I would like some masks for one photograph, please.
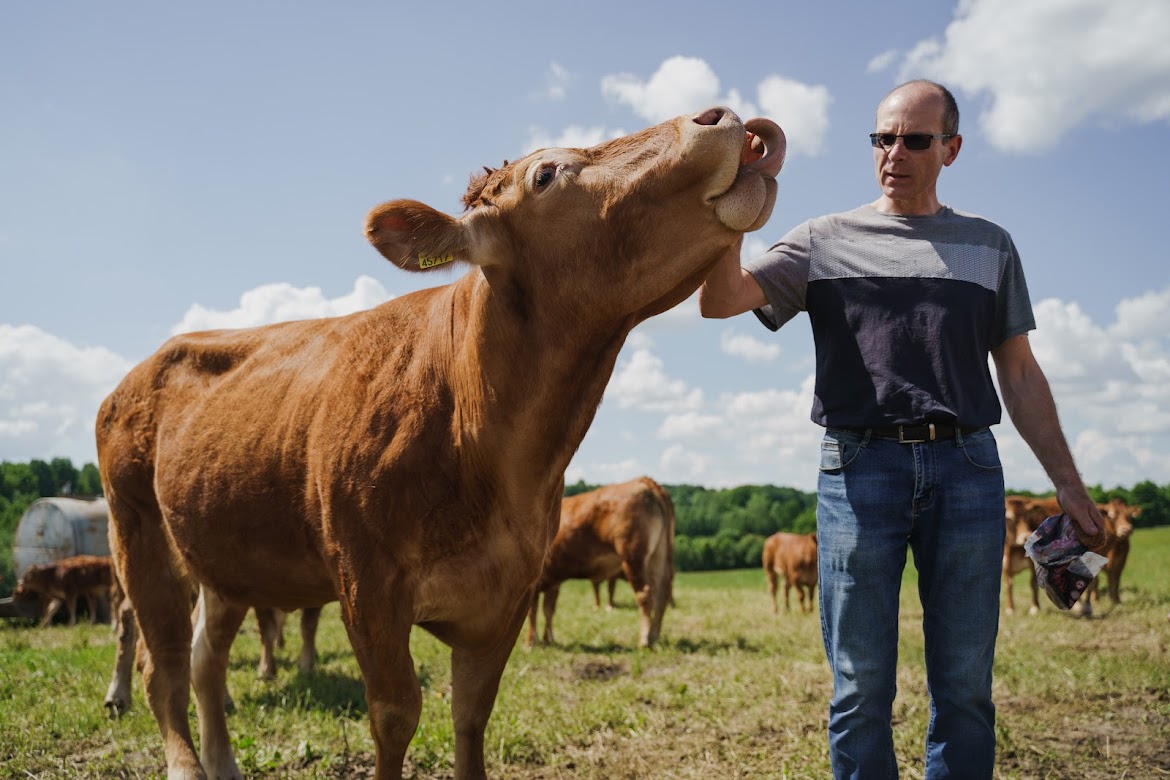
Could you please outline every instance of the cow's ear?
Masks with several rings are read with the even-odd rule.
[[[366,237],[384,257],[402,269],[410,271],[425,271],[440,267],[448,267],[454,261],[469,261],[466,228],[461,221],[417,201],[409,200],[396,200],[382,204],[371,211],[366,220]]]

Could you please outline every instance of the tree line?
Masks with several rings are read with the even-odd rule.
[[[759,567],[765,538],[779,531],[808,534],[816,529],[816,494],[770,485],[752,485],[715,489],[689,484],[663,485],[674,502],[676,516],[675,563],[677,570],[686,571]],[[16,527],[25,510],[36,498],[63,495],[86,497],[102,495],[99,470],[90,462],[77,469],[68,458],[55,458],[49,461],[33,460],[26,463],[0,462],[0,598],[9,595],[14,587],[12,551]],[[1117,497],[1143,510],[1134,522],[1137,527],[1170,525],[1170,483],[1160,486],[1148,480],[1129,488],[1090,487],[1090,494],[1100,503]],[[565,495],[575,495],[601,486],[580,481],[566,487]],[[1041,496],[1027,491],[1009,490],[1009,494]]]

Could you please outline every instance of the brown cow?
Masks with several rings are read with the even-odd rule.
[[[283,630],[287,613],[282,610],[267,608],[255,608],[255,613],[261,638],[261,651],[257,674],[258,678],[264,680],[275,680],[276,672],[275,647],[284,648]],[[317,656],[315,639],[321,611],[320,607],[311,607],[301,610],[300,631],[302,641],[298,667],[301,673],[308,674],[313,672]]]
[[[801,612],[812,612],[814,607],[814,596],[818,578],[818,550],[816,533],[800,534],[779,532],[767,537],[762,554],[762,564],[768,581],[774,614],[778,613],[777,592],[779,579],[783,578],[785,611],[790,612],[790,588],[796,586]]]
[[[1101,572],[1107,577],[1110,600],[1115,605],[1120,603],[1120,577],[1127,561],[1131,543],[1130,538],[1134,528],[1133,521],[1141,512],[1141,506],[1130,506],[1121,499],[1112,499],[1112,501],[1097,505],[1105,522],[1107,541],[1103,549],[1096,550],[1108,559]],[[1099,601],[1099,574],[1089,586],[1076,605],[1085,616],[1092,615],[1093,602]]]
[[[385,203],[368,215],[366,236],[389,261],[418,273],[459,261],[472,269],[452,284],[421,290],[345,317],[176,336],[132,371],[104,402],[96,419],[98,456],[110,510],[110,539],[118,572],[149,651],[143,685],[162,735],[170,780],[207,777],[240,778],[224,716],[227,652],[249,605],[287,609],[315,607],[336,599],[365,683],[378,778],[399,777],[423,701],[409,646],[411,627],[418,624],[451,647],[456,779],[484,778],[483,737],[502,673],[531,600],[560,512],[564,472],[592,420],[625,339],[634,326],[690,297],[722,256],[769,217],[784,149],[783,132],[767,119],[743,123],[728,109],[714,108],[586,149],[543,149],[474,180],[463,199],[468,211],[458,219],[409,199]],[[194,582],[205,592],[204,618],[193,637],[185,605]],[[186,711],[193,682],[201,737],[195,753]]]
[[[664,611],[670,599],[674,571],[673,567],[674,509],[669,494],[650,477],[641,477],[627,482],[564,498],[561,505],[560,523],[530,606],[526,645],[534,644],[537,630],[537,611],[542,593],[545,624],[542,640],[546,645],[553,641],[552,622],[561,583],[569,579],[591,579],[594,583],[622,574],[631,584],[641,615],[640,646],[649,647],[659,636]]]
[[[1012,615],[1015,611],[1013,591],[1013,582],[1016,574],[1027,570],[1031,592],[1031,602],[1028,613],[1035,614],[1039,612],[1039,586],[1032,561],[1026,555],[1024,545],[1025,541],[1047,516],[1046,512],[1051,508],[1048,503],[1024,496],[1013,495],[1005,497],[1005,535],[1002,573],[1005,596],[1005,614]],[[1059,505],[1055,513],[1060,514]]]
[[[32,565],[17,582],[16,597],[37,596],[42,604],[42,627],[48,626],[63,605],[67,607],[69,616],[68,625],[76,625],[77,599],[85,598],[90,624],[96,623],[99,606],[109,606],[114,582],[111,558],[107,556],[78,555],[48,563]]]

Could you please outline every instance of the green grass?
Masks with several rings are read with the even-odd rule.
[[[822,778],[828,776],[825,723],[830,684],[816,615],[772,614],[762,571],[679,574],[676,581],[677,608],[667,610],[662,645],[651,651],[635,649],[638,622],[629,588],[619,584],[619,610],[594,612],[587,582],[567,583],[559,599],[555,645],[527,650],[518,645],[506,670],[487,735],[489,775],[499,778]],[[997,778],[1170,778],[1170,527],[1136,531],[1117,609],[1103,603],[1093,620],[1076,620],[1043,601],[1041,615],[1003,617],[996,663],[999,752]],[[118,722],[106,720],[102,703],[113,659],[113,638],[107,626],[37,628],[0,622],[0,778],[157,778],[163,771],[161,741],[136,679],[134,708]],[[228,682],[237,707],[228,719],[240,765],[250,777],[299,778],[368,777],[374,761],[362,685],[334,604],[321,618],[319,670],[308,677],[296,672],[297,618],[291,618],[276,682],[255,681],[258,645],[251,617],[234,647]],[[449,778],[453,757],[448,650],[428,635],[416,630],[411,646],[424,692],[424,712],[409,754],[407,771],[419,778]],[[905,587],[894,736],[903,778],[922,777],[921,751],[928,715],[918,603],[913,587]],[[1020,576],[1016,595],[1028,588]]]

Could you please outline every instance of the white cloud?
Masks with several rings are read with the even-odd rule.
[[[669,482],[694,482],[702,480],[710,471],[711,460],[710,456],[685,448],[681,445],[672,445],[663,451],[659,459],[659,468],[663,476],[662,481]]]
[[[566,128],[557,136],[551,135],[542,128],[533,126],[529,128],[529,138],[523,150],[523,154],[528,154],[538,149],[547,148],[586,148],[594,146],[606,140],[620,137],[626,134],[622,129],[607,129],[603,126],[594,126],[588,127],[577,125],[573,125]]]
[[[79,347],[31,325],[14,326],[0,323],[0,459],[21,460],[69,457],[77,466],[95,460],[94,425],[98,406],[131,367],[131,362],[103,347]]]
[[[779,357],[781,350],[779,345],[774,343],[766,343],[748,335],[736,332],[731,329],[727,329],[722,332],[720,342],[721,350],[726,354],[752,362],[770,362]]]
[[[887,50],[871,58],[865,70],[869,73],[875,73],[883,71],[890,67],[897,59],[900,53],[896,50]]]
[[[706,61],[694,57],[676,56],[666,59],[648,80],[643,80],[634,74],[624,73],[604,76],[601,81],[601,92],[604,97],[629,107],[642,118],[654,123],[682,114],[700,110],[719,103],[720,81]]]
[[[619,364],[606,389],[606,396],[616,401],[620,409],[632,408],[644,411],[670,413],[696,410],[701,404],[703,397],[702,390],[689,388],[685,381],[671,378],[665,373],[663,361],[648,349],[638,348],[624,364]]]
[[[571,80],[571,76],[567,70],[557,62],[553,61],[549,65],[545,75],[546,85],[543,97],[550,100],[562,100],[566,97],[569,84]]]
[[[763,79],[758,88],[760,105],[767,116],[775,120],[784,129],[789,153],[802,154],[814,156],[822,152],[829,125],[828,108],[832,101],[828,88],[818,85],[809,85],[775,75]]]
[[[240,306],[226,312],[208,309],[199,304],[192,304],[180,322],[171,329],[172,334],[211,329],[250,327],[277,322],[343,315],[370,308],[393,298],[376,279],[363,275],[356,278],[352,293],[328,300],[319,287],[298,288],[288,283],[276,283],[264,285],[243,293],[240,298]]]
[[[659,438],[669,439],[686,438],[706,435],[719,430],[723,424],[723,419],[718,415],[693,412],[680,413],[667,415],[659,427],[657,434]]]
[[[905,56],[899,78],[926,76],[973,94],[987,92],[991,100],[979,123],[993,145],[1008,151],[1035,152],[1054,146],[1065,133],[1091,119],[1105,125],[1170,121],[1170,4],[1156,0],[1034,0],[1024,3],[1013,0],[962,0],[942,40],[923,40]]]
[[[698,111],[713,105],[726,105],[745,119],[763,114],[777,121],[785,130],[789,153],[814,155],[820,153],[828,126],[828,107],[832,99],[826,87],[805,84],[777,75],[766,76],[757,86],[758,107],[734,87],[723,93],[719,78],[709,64],[700,58],[677,56],[666,59],[648,79],[627,73],[608,75],[602,78],[601,89],[605,98],[627,106],[644,119],[654,122],[660,122],[678,115]]]

